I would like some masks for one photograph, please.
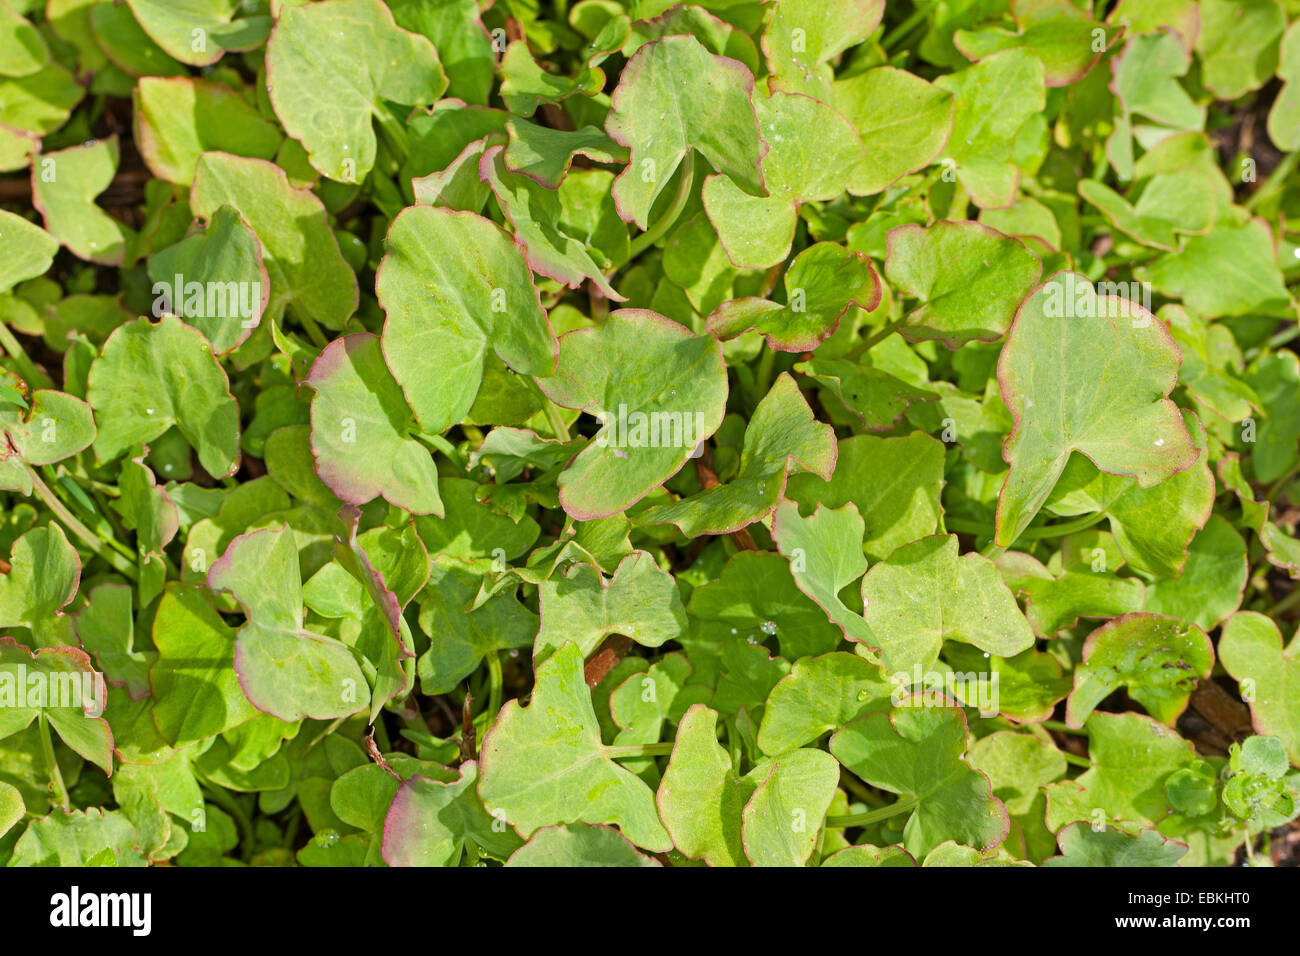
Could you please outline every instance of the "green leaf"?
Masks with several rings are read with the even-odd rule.
[[[607,517],[624,511],[682,468],[699,443],[711,436],[722,422],[727,392],[725,366],[719,344],[710,337],[692,335],[687,329],[653,312],[629,309],[616,311],[600,326],[568,332],[561,340],[556,375],[538,382],[548,397],[559,406],[585,411],[601,420],[602,428],[593,441],[575,456],[558,480],[560,503],[578,521]]]
[[[1214,515],[1190,543],[1187,562],[1180,576],[1156,581],[1148,589],[1146,611],[1183,618],[1207,630],[1212,629],[1240,607],[1249,572],[1246,544],[1239,533],[1222,516]]]
[[[975,552],[959,555],[959,544],[956,535],[934,535],[906,545],[869,570],[862,581],[865,620],[875,634],[881,662],[888,671],[925,671],[937,660],[945,639],[971,644],[988,653],[1009,657],[1033,646],[1034,635],[991,561]]]
[[[940,221],[926,229],[912,224],[890,230],[885,274],[894,288],[922,302],[908,314],[900,333],[912,341],[936,338],[952,349],[973,340],[992,341],[1005,336],[1019,307],[1038,282],[1042,267],[1037,256],[1019,241],[977,223]]]
[[[492,39],[480,18],[479,4],[474,0],[387,0],[398,27],[423,35],[434,45],[449,82],[448,95],[473,104],[486,104],[493,84],[496,55]]]
[[[239,0],[128,0],[128,4],[143,29],[167,54],[184,63],[194,66],[209,66],[221,58],[225,52],[253,50],[266,41],[271,25],[271,17],[259,15],[236,18],[237,13],[251,9]]]
[[[921,432],[899,437],[853,436],[839,441],[836,469],[829,483],[812,474],[791,475],[786,494],[806,511],[818,501],[833,509],[849,503],[855,504],[865,524],[864,553],[875,562],[884,559],[899,546],[938,531],[940,514],[938,506],[944,471],[944,444]]]
[[[206,152],[224,152],[244,157],[271,160],[279,150],[284,138],[272,122],[265,119],[237,92],[225,84],[186,77],[142,77],[134,92],[141,154],[155,176],[180,185],[192,185],[200,156]]]
[[[622,218],[648,230],[651,208],[693,148],[750,195],[766,195],[760,164],[766,150],[752,102],[754,77],[740,62],[710,54],[695,37],[671,36],[645,44],[632,56],[622,73],[606,123],[607,134],[631,151],[631,162],[614,183],[613,194]],[[702,102],[715,104],[707,114],[686,106]]]
[[[1178,619],[1151,614],[1129,614],[1116,619],[1090,634],[1083,648],[1083,659],[1075,671],[1075,685],[1067,706],[1067,721],[1071,727],[1081,727],[1099,703],[1121,686],[1156,719],[1172,726],[1184,709],[1197,681],[1208,678],[1214,664],[1214,652],[1208,637],[1200,628]]]
[[[855,125],[863,141],[865,156],[858,172],[857,185],[868,194],[878,193],[908,174],[923,169],[939,157],[948,141],[954,123],[954,99],[952,94],[911,73],[889,66],[881,66],[847,78],[836,79],[831,85],[829,103]]]
[[[34,528],[18,537],[12,544],[9,555],[9,571],[0,578],[0,627],[25,627],[32,632],[32,646],[51,648],[78,643],[72,619],[63,612],[78,592],[81,570],[80,559],[58,524],[51,523],[45,527]]]
[[[697,703],[687,711],[679,726],[673,751],[656,796],[658,811],[675,847],[689,859],[702,860],[713,866],[745,866],[748,862],[742,840],[742,812],[760,782],[748,776],[741,778],[734,771],[731,758],[717,742],[717,712]]]
[[[43,274],[48,270],[60,243],[39,227],[8,211],[0,210],[0,292],[7,292],[19,283]]]
[[[209,569],[208,586],[214,592],[229,591],[245,612],[246,621],[236,636],[233,666],[245,695],[257,709],[286,721],[340,717],[364,711],[370,700],[369,686],[351,651],[339,642],[304,629],[301,573],[293,534],[285,527],[278,530],[260,530],[239,536]]]
[[[893,709],[890,713],[870,713],[856,719],[831,737],[830,752],[848,769],[869,784],[915,801],[903,831],[903,844],[910,854],[922,855],[949,839],[983,850],[998,846],[1008,834],[1009,820],[1005,806],[993,796],[988,778],[971,766],[963,756],[967,748],[968,734],[965,716],[958,708],[913,706]]]
[[[1277,44],[1286,28],[1287,17],[1283,5],[1275,0],[1201,0],[1199,7],[1201,28],[1196,43],[1206,86],[1221,100],[1234,100],[1262,86],[1272,77],[1278,62]]]
[[[1296,101],[1300,93],[1300,28],[1293,22],[1284,35],[1280,48],[1280,60],[1276,75],[1283,80],[1283,87],[1278,93],[1269,112],[1267,127],[1270,139],[1282,150],[1293,151],[1300,147],[1300,102]]]
[[[886,711],[890,708],[891,686],[878,666],[867,661],[857,654],[834,652],[815,657],[803,657],[795,661],[790,673],[780,680],[769,695],[757,736],[759,746],[765,754],[778,755],[814,742],[829,731],[837,730],[863,714]]]
[[[820,828],[838,788],[840,770],[835,758],[824,751],[815,749],[799,749],[759,762],[752,773],[763,778],[742,811],[742,839],[746,855],[754,866],[805,866],[819,843]]]
[[[26,814],[26,808],[20,791],[8,783],[0,782],[0,837],[4,836],[13,826],[22,820]]]
[[[515,372],[536,376],[549,375],[555,368],[556,343],[521,250],[499,226],[477,215],[437,208],[418,207],[405,209],[390,228],[387,253],[377,273],[376,290],[388,317],[383,334],[384,356],[425,433],[439,434],[462,419],[470,410],[480,386],[488,347]]]
[[[458,866],[463,856],[469,842],[496,859],[505,860],[524,844],[512,828],[504,826],[484,809],[475,788],[478,780],[478,765],[471,761],[460,765],[458,778],[446,783],[416,775],[402,784],[388,810],[383,829],[383,859],[389,866]]]
[[[0,5],[0,74],[10,77],[27,76],[37,72],[47,65],[50,59],[49,50],[38,29],[6,3]]]
[[[311,406],[311,445],[318,475],[336,496],[352,505],[363,505],[378,496],[415,514],[443,514],[443,506],[438,490],[436,469],[430,452],[414,437],[420,431],[396,381],[385,366],[378,337],[365,332],[336,339],[318,357],[307,380],[316,393]]]
[[[783,373],[757,406],[746,430],[739,471],[734,479],[671,504],[653,507],[639,515],[642,523],[673,523],[687,536],[730,533],[769,516],[777,506],[790,473],[808,471],[829,480],[835,466],[835,444],[833,428],[817,421],[791,376]]]
[[[790,352],[812,351],[835,332],[845,314],[854,306],[870,311],[880,306],[882,287],[869,258],[831,243],[815,243],[799,253],[793,260],[783,278],[786,302],[780,303],[765,298],[748,297],[726,301],[708,316],[709,333],[723,340],[733,339],[749,329],[764,333],[769,349]]]
[[[945,159],[954,162],[956,178],[980,208],[998,208],[1012,205],[1021,175],[1012,158],[1015,138],[1026,121],[1043,110],[1045,102],[1043,63],[1026,49],[1012,49],[993,54],[979,63],[958,72],[941,76],[934,85],[954,95],[954,123]]]
[[[1264,615],[1251,611],[1241,611],[1232,615],[1224,625],[1218,645],[1219,656],[1225,669],[1240,684],[1243,698],[1249,703],[1256,731],[1280,738],[1293,765],[1300,766],[1300,706],[1300,659],[1296,659],[1300,647],[1295,640],[1284,651],[1282,634],[1275,623]]]
[[[271,284],[271,298],[266,310],[276,320],[291,305],[294,312],[331,329],[340,329],[358,306],[357,278],[343,257],[320,200],[308,190],[292,186],[282,169],[267,162],[219,153],[203,153],[197,164],[189,203],[195,215],[210,220],[224,204],[232,206],[260,239]]]
[[[411,106],[432,106],[447,88],[447,80],[433,45],[424,37],[398,28],[388,7],[379,0],[334,0],[326,5],[286,6],[281,12],[267,46],[267,86],[270,100],[286,132],[304,145],[311,165],[324,176],[341,183],[361,183],[373,168],[378,144],[372,122],[392,123],[385,101]],[[347,70],[338,69],[340,63],[350,64]]]
[[[422,631],[432,636],[428,650],[419,656],[418,667],[423,692],[431,696],[450,692],[476,670],[485,656],[503,650],[519,650],[533,645],[539,628],[538,616],[521,606],[513,590],[496,593],[480,606],[474,607],[481,577],[435,558],[430,579],[420,599],[419,625]]]
[[[772,535],[781,555],[789,560],[792,574],[800,590],[823,610],[831,622],[841,629],[847,639],[874,648],[880,643],[866,621],[843,604],[839,595],[844,588],[861,578],[867,567],[867,559],[862,555],[863,522],[852,502],[837,509],[820,506],[807,518],[801,517],[797,508],[792,502],[784,501],[778,505],[773,521]]]
[[[149,675],[155,701],[153,715],[158,731],[167,742],[177,747],[216,736],[255,718],[259,713],[243,694],[234,667],[236,629],[226,624],[200,587],[168,583],[153,619],[153,641],[159,653]]]
[[[227,377],[203,335],[174,316],[165,314],[156,325],[143,318],[123,325],[112,334],[90,369],[86,398],[98,417],[100,428],[93,445],[99,461],[113,461],[139,443],[150,443],[174,426],[197,453],[201,465],[211,475],[218,478],[234,474],[239,466],[239,412]]]
[[[1146,600],[1146,587],[1140,579],[1116,577],[1102,572],[1067,570],[1055,573],[1031,556],[1020,552],[1008,552],[996,558],[996,565],[1008,587],[1025,601],[1025,616],[1037,637],[1055,638],[1061,631],[1073,627],[1083,618],[1110,618],[1143,610]],[[1100,558],[1104,564],[1105,556],[1103,551]]]
[[[705,209],[731,262],[740,268],[764,269],[780,264],[788,255],[795,236],[799,207],[805,202],[834,200],[846,191],[859,195],[868,191],[862,182],[863,142],[848,119],[818,100],[801,94],[777,92],[756,98],[753,105],[765,141],[771,146],[762,160],[762,175],[768,196],[753,196],[726,175],[712,175],[703,182],[702,198]]]
[[[1165,783],[1170,775],[1196,759],[1192,743],[1151,718],[1133,713],[1117,714],[1094,712],[1087,722],[1091,768],[1074,780],[1048,784],[1048,827],[1055,829],[1076,819],[1095,823],[1099,817],[1093,810],[1101,810],[1100,819],[1107,825],[1122,822],[1127,825],[1149,826],[1166,816],[1172,809],[1166,796]]]
[[[527,175],[507,171],[503,147],[496,145],[485,148],[479,166],[479,178],[489,184],[500,207],[515,229],[516,240],[524,249],[530,269],[576,289],[588,280],[607,298],[616,301],[625,300],[609,283],[588,250],[588,244],[565,228],[562,195],[554,189],[539,184]]]
[[[42,156],[42,175],[33,177],[33,206],[42,213],[48,232],[79,258],[105,265],[122,265],[130,232],[93,202],[111,184],[118,167],[120,151],[117,136],[104,140],[92,141]]]
[[[1017,423],[1003,450],[1011,469],[999,496],[996,542],[1005,548],[1016,540],[1047,499],[1072,452],[1079,451],[1105,472],[1134,477],[1140,487],[1148,488],[1191,466],[1198,454],[1174,404],[1165,397],[1175,384],[1179,351],[1163,325],[1140,306],[1114,295],[1099,296],[1090,282],[1072,272],[1053,276],[1023,304],[999,359],[998,375],[1003,397]]]
[[[11,737],[42,716],[72,750],[111,776],[113,769],[113,734],[108,722],[102,717],[107,697],[105,684],[85,652],[75,647],[42,648],[34,652],[9,637],[0,637],[0,739]]]
[[[1058,835],[1061,855],[1044,861],[1043,866],[1067,867],[1176,867],[1187,852],[1187,846],[1176,841],[1164,839],[1156,830],[1144,830],[1134,836],[1109,827],[1099,830],[1083,823],[1074,823],[1062,829]]]
[[[226,354],[244,343],[259,324],[270,298],[270,281],[258,237],[231,206],[222,206],[212,218],[206,231],[189,237],[151,257],[148,264],[149,277],[154,283],[153,292],[162,298],[161,308],[186,320],[206,337],[218,355]]]
[[[819,97],[830,81],[832,73],[829,63],[847,49],[867,39],[878,27],[885,9],[883,0],[780,0],[761,40],[761,45],[775,88],[800,91]]]
[[[1086,75],[1104,51],[1096,48],[1096,32],[1101,26],[1068,0],[1036,0],[1036,2],[1016,4],[1012,12],[1018,28],[1016,34],[998,27],[974,31],[958,30],[954,36],[955,45],[967,57],[978,61],[1002,49],[1021,48],[1029,50],[1042,61],[1045,72],[1045,82],[1048,87],[1062,87],[1078,82]]]
[[[545,827],[537,831],[529,842],[512,855],[506,865],[512,867],[654,867],[663,865],[656,860],[640,852],[615,829],[601,825],[569,824],[564,826]]]
[[[0,404],[0,425],[8,446],[0,456],[0,487],[30,495],[32,490],[30,466],[50,465],[68,458],[89,447],[96,437],[94,419],[89,407],[79,399],[59,391],[37,390],[30,393],[26,409],[7,400]],[[26,385],[9,371],[0,370],[0,387],[14,396],[26,395]]]
[[[783,656],[792,659],[833,650],[841,639],[840,631],[828,621],[824,612],[797,588],[788,563],[781,555],[760,551],[739,551],[730,558],[717,577],[692,591],[687,609],[691,617],[728,624],[734,631],[757,632],[778,638]]]
[[[652,852],[666,851],[673,845],[658,818],[651,790],[635,776],[617,765],[606,753],[584,679],[582,654],[576,645],[566,643],[538,667],[531,702],[525,709],[516,701],[507,702],[482,744],[479,792],[490,813],[503,817],[527,838],[546,825],[578,822],[615,824],[633,844]]]
[[[148,863],[136,846],[137,835],[134,827],[121,811],[99,809],[93,807],[71,813],[56,811],[47,817],[32,822],[15,845],[9,864],[17,866],[52,866],[73,867],[100,866],[143,867]]]
[[[658,647],[681,636],[687,626],[686,615],[673,578],[655,564],[653,555],[638,550],[621,561],[613,576],[607,582],[597,568],[589,564],[574,564],[565,575],[541,583],[538,587],[541,622],[534,647],[534,659],[541,660],[568,642],[574,642],[584,657],[590,655],[609,634],[621,634],[646,647]]]

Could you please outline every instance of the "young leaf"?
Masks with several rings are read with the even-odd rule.
[[[590,693],[584,680],[582,654],[576,645],[567,642],[538,667],[531,703],[524,709],[516,700],[507,703],[483,741],[478,792],[492,816],[498,814],[527,838],[546,825],[578,822],[614,824],[635,845],[652,852],[664,852],[673,846],[659,819],[650,788],[607,756],[591,704]]]
[[[1053,276],[1023,303],[998,362],[998,377],[1002,395],[1016,422],[1003,450],[1010,469],[999,496],[996,543],[1010,546],[1028,525],[1050,493],[1072,452],[1079,451],[1105,472],[1136,477],[1139,487],[1150,487],[1193,465],[1198,452],[1174,405],[1166,397],[1176,381],[1178,350],[1162,323],[1139,306],[1117,296],[1099,296],[1089,281],[1071,272]]]

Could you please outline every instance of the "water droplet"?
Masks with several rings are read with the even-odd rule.
[[[767,620],[760,623],[760,630],[765,634],[770,636],[776,634],[778,630],[777,624],[773,621]]]
[[[146,415],[154,415],[156,410],[150,407],[145,410]]]
[[[730,629],[730,633],[734,635],[738,633],[737,629],[733,627],[733,628]]]

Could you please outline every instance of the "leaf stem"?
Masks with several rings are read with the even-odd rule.
[[[37,368],[6,324],[0,321],[0,344],[13,360],[22,376],[33,388],[53,388],[53,382]]]
[[[671,754],[674,747],[673,741],[645,744],[601,746],[601,751],[604,756],[611,759],[666,756]]]
[[[853,358],[857,358],[869,351],[875,346],[899,329],[906,323],[906,316],[887,323],[870,336],[853,351]]]
[[[870,811],[838,816],[830,816],[826,818],[825,827],[831,829],[843,829],[865,826],[879,822],[910,811],[920,803],[920,798],[916,796],[902,797],[893,804]]]
[[[1046,729],[1068,734],[1087,736],[1087,732],[1082,729],[1071,728],[1063,722],[1049,719],[1041,722],[1039,725]]]
[[[1286,613],[1293,609],[1298,604],[1300,604],[1300,583],[1270,609],[1270,614],[1276,617]]]
[[[501,706],[503,693],[503,677],[499,651],[493,650],[486,657],[490,683],[488,707],[486,712],[485,729],[491,727]]]
[[[1281,490],[1293,479],[1300,473],[1300,462],[1298,462],[1290,468],[1270,486],[1265,493],[1264,498],[1267,502],[1271,503]]]
[[[775,351],[764,342],[755,379],[754,390],[755,402],[760,401],[767,393],[770,386],[774,368],[775,358]]]
[[[111,548],[98,536],[77,519],[41,479],[33,467],[28,464],[27,469],[31,481],[34,493],[74,535],[81,539],[93,552],[134,583],[138,579],[138,572],[134,564]]]
[[[645,251],[666,234],[675,223],[687,204],[692,191],[694,176],[694,163],[693,156],[688,156],[684,164],[678,188],[671,201],[670,205],[663,215],[645,232],[630,242],[628,260],[629,262]]]
[[[1092,762],[1088,759],[1063,750],[1059,751],[1068,764],[1088,769],[1092,769]]]
[[[932,0],[930,4],[919,5],[910,16],[887,34],[881,41],[881,46],[884,50],[888,51],[909,34],[920,22],[924,20],[937,5],[938,0]]]
[[[424,444],[443,454],[461,469],[465,471],[465,463],[459,452],[444,435],[429,435],[421,433],[418,436]]]
[[[70,798],[62,777],[61,771],[56,758],[50,733],[47,715],[45,709],[41,708],[39,712],[39,733],[42,751],[49,771],[52,798],[56,805],[66,812],[70,810]]]
[[[554,404],[540,387],[533,377],[525,376],[524,380],[542,401],[542,409],[555,437],[561,441],[566,443],[572,439],[558,407]]]

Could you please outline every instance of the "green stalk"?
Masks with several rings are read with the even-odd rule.
[[[670,741],[646,744],[604,746],[601,749],[603,755],[608,758],[613,759],[666,756],[671,754],[675,743]]]
[[[754,395],[756,402],[761,400],[768,392],[773,374],[775,358],[775,351],[764,342],[755,379]]]
[[[53,802],[66,812],[71,809],[69,796],[54,751],[46,712],[43,707],[39,712],[39,734],[43,755],[48,768],[50,779],[50,788]]]
[[[1274,499],[1285,486],[1300,473],[1300,461],[1289,469],[1268,488],[1264,496],[1265,501],[1271,503]]]
[[[1300,585],[1296,585],[1288,594],[1272,607],[1269,613],[1276,617],[1288,612],[1300,603]]]
[[[524,380],[528,386],[541,400],[544,414],[556,438],[566,443],[572,439],[559,409],[542,390],[534,378],[525,375]]]
[[[115,551],[71,513],[63,503],[44,483],[34,469],[28,464],[27,471],[31,480],[34,493],[54,514],[56,518],[96,554],[119,572],[135,583],[138,579],[138,573],[134,563]]]
[[[902,39],[906,37],[916,26],[924,20],[937,5],[938,0],[934,0],[930,3],[925,5],[918,5],[911,15],[886,35],[880,43],[884,50],[889,51]]]
[[[1078,756],[1067,751],[1060,751],[1067,763],[1087,769],[1092,769],[1092,762],[1086,758]]]
[[[870,336],[854,350],[853,355],[855,359],[869,351],[876,345],[887,338],[904,325],[906,321],[906,316],[892,322],[887,323]]]
[[[1063,722],[1054,720],[1046,720],[1041,722],[1041,726],[1046,729],[1064,733],[1083,736],[1087,736],[1087,732],[1082,729],[1071,728]]]
[[[444,435],[428,435],[421,433],[416,436],[427,446],[443,454],[462,470],[466,470],[465,462],[459,452]]]
[[[6,324],[0,321],[0,344],[14,361],[22,377],[34,388],[53,388],[53,382],[37,368]]]
[[[837,816],[827,816],[824,826],[829,829],[844,829],[870,825],[910,811],[920,803],[920,796],[909,796],[901,798],[893,804],[875,810],[852,814]]]
[[[1032,541],[1062,537],[1084,530],[1102,521],[1108,515],[1101,511],[1065,522],[1028,528],[1018,536],[1015,543],[1022,541]],[[988,533],[989,528],[979,523],[958,518],[945,518],[945,526],[948,531],[976,535]]]
[[[650,229],[631,241],[628,258],[629,262],[648,249],[657,241],[664,236],[675,223],[689,200],[693,186],[694,172],[693,157],[688,157],[682,172],[678,187],[669,207],[661,218],[651,225]]]
[[[502,704],[503,688],[503,677],[499,651],[494,650],[487,655],[487,660],[490,684],[488,708],[486,712],[485,728],[491,727]]]

